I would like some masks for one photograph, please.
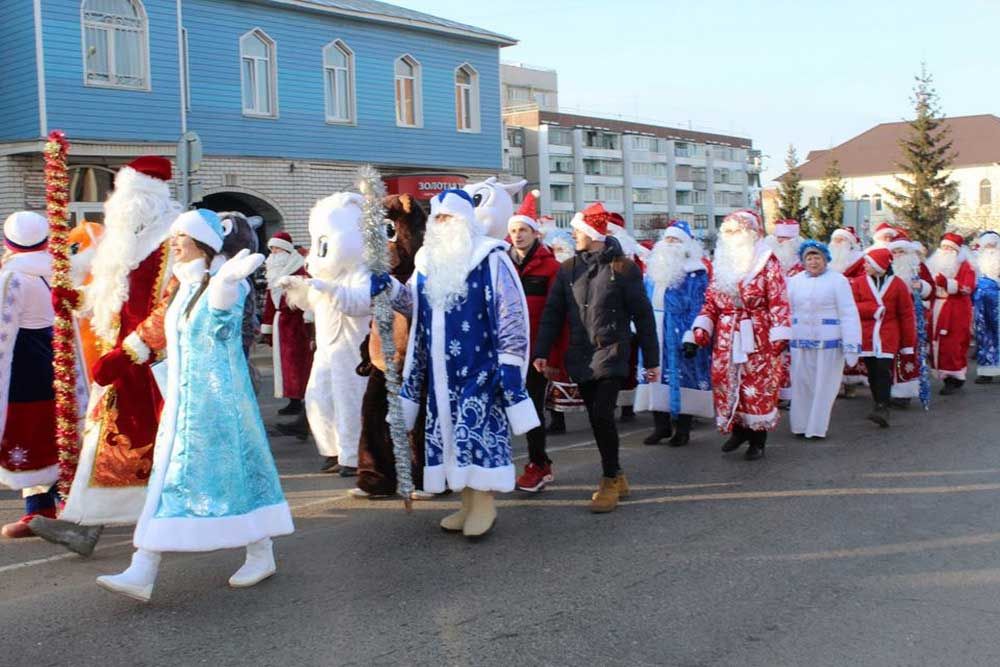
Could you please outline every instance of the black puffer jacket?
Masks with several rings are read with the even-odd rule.
[[[638,343],[649,368],[658,366],[660,357],[652,308],[646,294],[641,271],[635,263],[624,256],[618,241],[608,236],[603,250],[580,253],[562,263],[550,290],[543,313],[533,357],[546,359],[568,317],[569,327],[569,343],[565,355],[566,370],[575,382],[615,377],[624,378],[629,375],[632,334],[630,324],[634,322]]]

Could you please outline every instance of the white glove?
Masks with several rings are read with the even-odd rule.
[[[261,254],[250,254],[249,250],[244,249],[222,266],[210,281],[208,297],[210,307],[219,310],[228,310],[235,304],[239,295],[239,283],[244,280],[262,265],[265,257]]]
[[[277,281],[276,286],[281,289],[286,290],[292,290],[301,287],[306,283],[302,276],[284,276]]]

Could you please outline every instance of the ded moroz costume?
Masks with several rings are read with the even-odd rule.
[[[956,392],[965,382],[973,313],[971,296],[976,286],[976,273],[969,260],[963,237],[951,232],[943,234],[939,248],[928,260],[928,267],[934,279],[934,292],[932,304],[932,365],[938,377],[944,380],[945,385],[940,393],[947,395]]]
[[[980,235],[977,262],[979,277],[974,295],[977,362],[977,383],[983,384],[992,382],[995,377],[1000,376],[1000,233],[988,231]]]

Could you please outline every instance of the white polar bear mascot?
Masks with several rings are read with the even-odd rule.
[[[488,235],[501,240],[505,239],[508,233],[507,225],[509,220],[514,214],[514,203],[512,197],[521,191],[528,181],[522,180],[514,183],[504,184],[497,181],[496,177],[490,177],[485,181],[467,185],[462,189],[472,197],[475,208],[476,219],[481,223]]]
[[[311,278],[288,276],[278,281],[292,305],[315,314],[316,348],[311,372],[304,397],[307,419],[320,454],[326,458],[321,471],[348,476],[356,474],[361,423],[361,406],[368,378],[357,375],[356,370],[361,361],[360,345],[369,331],[371,315],[370,273],[363,259],[362,208],[363,196],[353,193],[338,193],[318,201],[310,213],[309,224],[311,247],[305,264]]]

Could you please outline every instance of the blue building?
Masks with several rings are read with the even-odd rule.
[[[498,52],[515,40],[485,30],[371,0],[22,0],[0,3],[0,43],[4,44],[4,67],[0,69],[0,212],[43,207],[41,141],[50,129],[63,129],[71,142],[73,216],[97,220],[116,168],[139,154],[175,155],[178,138],[186,131],[198,132],[205,153],[198,176],[207,206],[263,215],[270,229],[282,225],[298,236],[304,234],[309,207],[320,197],[349,187],[358,164],[373,162],[388,176],[418,176],[391,181],[411,183],[422,178],[436,184],[481,178],[502,172],[502,129]]]

